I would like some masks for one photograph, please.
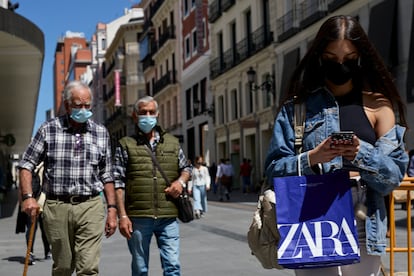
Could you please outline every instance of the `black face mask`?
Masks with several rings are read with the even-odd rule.
[[[345,60],[342,64],[331,60],[326,59],[321,61],[323,70],[325,74],[326,79],[327,79],[331,82],[336,85],[343,85],[355,76],[359,69],[359,63],[358,59]]]

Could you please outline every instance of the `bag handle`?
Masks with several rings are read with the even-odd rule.
[[[165,173],[161,167],[159,163],[155,157],[152,150],[147,146],[145,146],[146,151],[147,150],[151,157],[153,162],[157,167],[159,171],[165,180],[167,184],[167,186],[170,186],[171,184]]]
[[[302,148],[303,133],[304,133],[306,114],[306,107],[305,102],[301,102],[303,103],[296,103],[294,107],[294,122],[295,142],[295,146],[296,152],[297,154],[301,152]]]
[[[301,176],[301,162],[300,164],[302,153],[301,154],[302,149],[304,128],[305,128],[306,110],[306,106],[305,102],[301,102],[303,103],[296,103],[294,106],[294,124],[295,140],[295,144],[294,142],[296,154],[298,154],[297,167],[298,165],[298,175]]]

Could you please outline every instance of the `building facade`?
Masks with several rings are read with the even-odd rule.
[[[274,26],[271,25],[270,14],[275,9],[276,1],[238,1],[236,6],[236,1],[209,1],[209,21],[211,25],[211,52],[210,65],[211,89],[215,102],[215,115],[216,155],[218,159],[229,158],[235,170],[235,175],[239,175],[239,167],[243,158],[250,159],[254,168],[253,179],[259,180],[263,170],[262,166],[271,135],[274,113],[274,107],[277,95],[274,82],[276,63],[274,47]],[[236,176],[234,184],[237,188],[240,180]],[[249,78],[248,71],[251,75],[253,82]]]
[[[193,161],[196,156],[203,156],[205,162],[208,165],[215,161],[215,151],[214,116],[214,107],[213,100],[210,89],[209,64],[210,49],[208,15],[208,0],[182,0],[182,43],[181,47],[183,50],[182,59],[183,69],[181,83],[183,127],[183,132],[187,157]]]
[[[88,43],[83,33],[67,31],[64,37],[61,38],[57,43],[55,51],[55,58],[53,67],[54,77],[54,114],[57,116],[64,114],[66,112],[63,105],[62,96],[64,88],[69,81],[74,80],[80,80],[81,76],[86,72],[88,66],[91,64],[92,60],[91,54]]]
[[[211,40],[211,54],[210,65],[211,87],[215,103],[216,114],[215,127],[217,158],[229,157],[234,167],[238,167],[243,157],[251,159],[254,167],[254,181],[259,181],[264,171],[263,165],[272,131],[273,123],[277,110],[286,92],[290,76],[311,43],[322,23],[330,16],[342,14],[356,16],[388,66],[394,77],[402,98],[407,104],[407,115],[409,127],[406,137],[407,149],[414,148],[413,122],[414,82],[414,39],[411,35],[413,27],[413,17],[414,9],[412,1],[374,0],[304,0],[282,1],[261,0],[253,1],[219,0],[209,0],[209,16]]]
[[[407,115],[409,126],[407,133],[407,149],[414,148],[413,122],[414,82],[414,36],[412,39],[414,4],[410,1],[376,0],[275,0],[240,1],[234,0],[143,0],[138,5],[144,14],[142,22],[130,22],[128,16],[98,28],[91,46],[95,45],[92,85],[95,91],[99,116],[109,129],[114,141],[125,135],[132,135],[134,127],[131,120],[131,106],[136,99],[144,95],[151,95],[158,101],[160,112],[159,123],[171,133],[179,137],[186,155],[191,159],[198,155],[203,155],[208,165],[223,158],[229,158],[235,170],[235,175],[239,174],[239,166],[243,158],[251,159],[253,167],[253,182],[260,182],[264,171],[263,165],[272,133],[275,115],[285,94],[290,76],[314,38],[321,24],[332,15],[345,14],[357,17],[395,77],[395,81],[403,99],[407,104]],[[239,185],[237,176],[234,187]]]
[[[167,131],[176,136],[183,142],[182,102],[181,87],[180,81],[182,73],[182,59],[180,58],[182,54],[181,43],[181,1],[177,0],[163,1],[165,0],[149,1],[141,1],[141,6],[144,10],[145,17],[144,32],[140,39],[143,50],[141,57],[146,85],[147,94],[154,97],[158,101],[160,115],[159,122]]]

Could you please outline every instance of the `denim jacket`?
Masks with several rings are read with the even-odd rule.
[[[366,242],[368,254],[377,255],[385,254],[387,223],[384,195],[388,194],[399,185],[407,168],[408,160],[403,141],[405,128],[396,124],[389,132],[377,139],[374,145],[364,141],[360,140],[360,148],[355,158],[351,163],[358,168],[362,181],[367,187],[367,197]],[[268,179],[281,176],[298,175],[300,170],[301,175],[312,175],[320,172],[311,168],[308,158],[308,151],[314,148],[329,136],[332,132],[340,130],[339,109],[334,97],[326,88],[320,88],[311,92],[306,101],[306,110],[305,129],[303,135],[303,141],[301,153],[297,156],[294,145],[295,135],[293,127],[294,104],[291,100],[283,106],[276,117],[271,141],[265,163],[266,175]],[[320,164],[321,172],[328,173],[342,168],[342,157],[337,157],[326,163]]]

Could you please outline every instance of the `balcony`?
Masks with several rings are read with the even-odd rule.
[[[351,0],[329,0],[328,6],[328,10],[330,13],[334,11],[347,3],[353,1]]]
[[[300,4],[300,9],[299,7],[301,20],[300,23],[300,28],[302,29],[307,27],[321,19],[327,14],[327,0],[309,0]]]
[[[213,23],[220,17],[222,13],[220,5],[220,1],[218,0],[213,0],[209,6],[208,19],[209,23]]]
[[[164,2],[166,0],[158,0],[154,3],[155,4],[151,6],[150,11],[150,17],[152,18],[160,8]]]
[[[153,89],[153,96],[160,92],[162,90],[169,85],[174,84],[177,82],[176,79],[176,71],[169,71],[164,75],[159,79],[159,80],[155,82]]]
[[[300,28],[299,29],[297,14],[296,10],[290,10],[290,11],[285,14],[285,15],[278,19],[277,20],[278,37],[278,41],[281,42],[286,40],[294,35],[299,32]]]
[[[122,108],[117,108],[113,114],[108,118],[105,121],[105,126],[108,127],[110,126],[113,121],[114,123],[117,119],[121,119],[122,120],[126,115],[125,109],[124,107]]]
[[[235,47],[232,47],[226,51],[220,56],[214,59],[210,63],[210,75],[211,79],[213,79],[236,66],[241,63],[248,58],[270,45],[274,40],[273,36],[273,32],[268,31],[270,27],[261,26],[246,38],[245,38],[236,44]]]
[[[175,39],[176,38],[175,31],[175,25],[169,25],[160,36],[158,42],[158,49],[160,49],[167,41],[171,39]]]
[[[221,10],[224,12],[231,8],[235,3],[235,0],[222,0],[221,3]]]
[[[143,68],[143,72],[144,71],[154,66],[154,64],[155,64],[151,54],[149,54],[145,56],[144,59],[141,60]]]

